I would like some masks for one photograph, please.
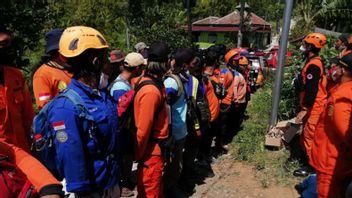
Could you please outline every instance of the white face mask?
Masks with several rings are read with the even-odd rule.
[[[301,53],[302,54],[307,50],[305,48],[302,44],[299,49],[299,50]]]
[[[99,88],[100,89],[104,89],[108,87],[108,82],[109,76],[102,72],[100,77]]]

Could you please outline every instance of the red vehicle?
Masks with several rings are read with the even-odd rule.
[[[274,46],[265,56],[266,61],[265,62],[266,66],[270,68],[276,68],[278,59],[279,50],[279,46]],[[288,66],[290,61],[290,57],[292,57],[292,53],[288,51],[287,50],[286,57],[285,66]]]

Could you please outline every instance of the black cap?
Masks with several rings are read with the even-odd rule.
[[[348,42],[349,33],[348,35],[348,33],[343,33],[337,38],[340,40],[345,44],[349,43]]]
[[[48,53],[54,50],[58,50],[59,48],[59,42],[62,34],[64,30],[65,29],[59,28],[57,28],[50,31],[45,34],[45,38],[46,44],[45,49],[45,53]]]
[[[343,67],[345,67],[351,69],[352,69],[352,53],[350,53],[344,56],[340,59],[338,64]]]
[[[168,60],[168,56],[170,52],[169,47],[164,43],[158,42],[160,43],[153,43],[153,44],[149,46],[148,57],[148,61],[155,62],[167,62]]]

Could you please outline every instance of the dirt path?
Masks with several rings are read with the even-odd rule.
[[[258,180],[255,175],[255,170],[249,165],[239,162],[234,161],[229,154],[221,157],[212,166],[213,171],[216,175],[214,177],[205,179],[202,184],[197,185],[195,189],[196,191],[193,195],[189,196],[183,196],[179,198],[250,198],[298,198],[299,196],[293,186],[291,187],[271,186],[268,188],[263,188]],[[136,163],[134,166],[134,171],[136,168]],[[136,189],[135,190],[135,194],[137,194]]]
[[[203,184],[196,187],[196,192],[190,197],[195,198],[223,198],[227,197],[232,198],[254,198],[258,197],[263,198],[298,198],[299,196],[294,188],[274,186],[267,188],[263,188],[260,183],[255,177],[255,172],[252,167],[239,162],[235,162],[230,156],[223,156],[221,160],[213,165],[213,170],[215,174],[215,177],[206,179]]]

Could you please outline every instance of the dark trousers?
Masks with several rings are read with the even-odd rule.
[[[186,179],[192,176],[194,172],[195,162],[194,164],[196,158],[198,154],[199,148],[201,142],[201,138],[197,137],[193,134],[188,134],[186,138],[186,139],[183,156],[183,169],[181,175],[182,179]]]
[[[164,183],[164,189],[167,191],[175,187],[176,186],[182,171],[183,165],[183,151],[186,139],[187,138],[182,138],[182,139],[175,141],[172,152],[173,156],[171,162],[166,164],[163,177]]]
[[[224,140],[225,136],[228,132],[229,128],[229,123],[231,115],[231,105],[224,104],[220,104],[220,108],[219,121],[218,123],[219,129],[216,135],[216,137],[215,146],[218,148],[222,147],[225,143]]]
[[[237,133],[243,121],[244,115],[246,108],[246,103],[240,103],[236,104],[232,104],[232,106],[230,110],[230,114],[228,122],[228,129],[226,133],[225,132],[224,144],[228,144],[231,143],[234,137]]]
[[[219,125],[218,123],[218,119],[217,119],[210,123],[210,127],[202,134],[202,138],[199,152],[198,157],[199,160],[202,160],[207,158],[210,157],[211,153],[211,147],[213,139],[216,135],[218,130]]]

